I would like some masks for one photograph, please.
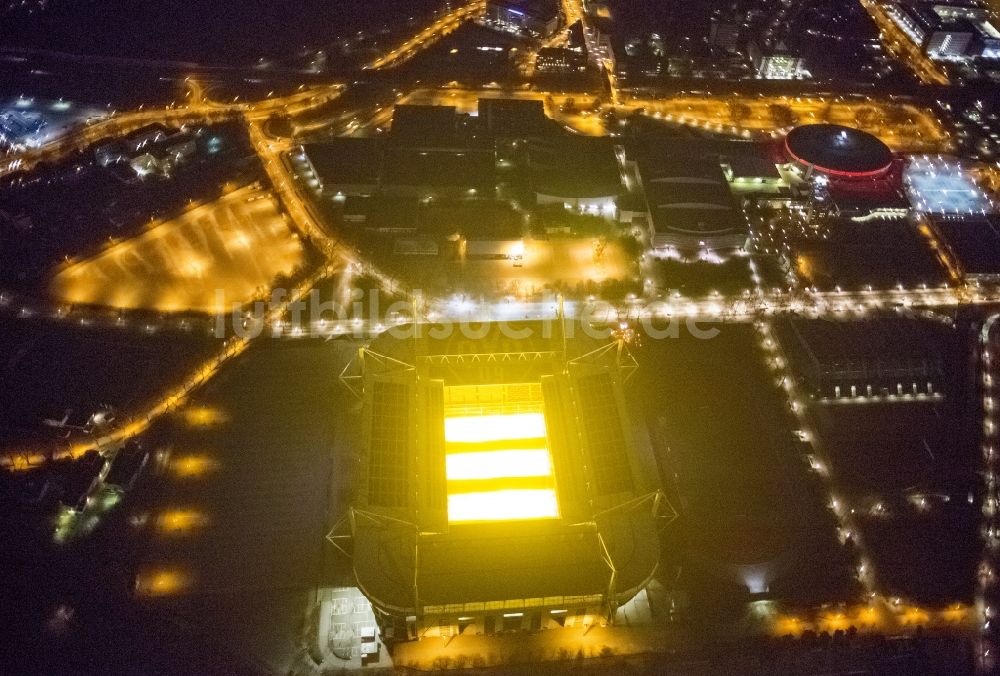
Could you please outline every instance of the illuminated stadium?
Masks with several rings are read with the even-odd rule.
[[[363,400],[360,478],[349,514],[336,525],[329,539],[352,558],[357,584],[372,603],[386,636],[399,640],[464,633],[491,633],[604,623],[647,584],[657,567],[659,556],[658,528],[673,515],[659,489],[658,472],[646,437],[637,433],[629,417],[622,386],[636,364],[619,343],[563,335],[579,325],[553,326],[535,322],[505,324],[510,331],[501,332],[498,325],[482,325],[471,339],[457,330],[447,338],[430,338],[444,327],[422,326],[418,337],[394,338],[385,334],[361,351],[345,381]]]

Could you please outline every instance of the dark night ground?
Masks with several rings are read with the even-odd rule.
[[[269,660],[282,665],[293,651],[309,589],[320,582],[335,583],[326,567],[332,554],[325,541],[329,491],[343,481],[347,472],[331,472],[331,449],[337,420],[351,403],[336,377],[350,349],[337,342],[311,343],[273,343],[251,350],[240,362],[229,367],[195,399],[197,404],[217,406],[230,417],[219,428],[189,429],[177,418],[161,422],[145,438],[147,447],[181,453],[197,450],[218,462],[218,470],[200,479],[180,479],[151,469],[135,494],[126,497],[92,538],[60,549],[52,545],[48,521],[36,513],[27,517],[6,509],[1,523],[5,542],[19,544],[2,549],[3,567],[17,584],[4,584],[4,612],[20,630],[9,644],[43,674],[75,669],[114,673],[132,664],[145,673],[176,673],[195,663],[199,672],[236,673],[240,663]],[[200,595],[181,602],[135,602],[130,593],[137,570],[157,564],[182,565],[195,574]],[[190,537],[169,537],[128,525],[129,516],[157,513],[167,509],[192,506],[204,511],[210,519],[207,529]],[[48,617],[62,603],[77,611],[62,635],[45,628]]]

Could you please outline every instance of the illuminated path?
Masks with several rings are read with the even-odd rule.
[[[978,570],[976,605],[977,618],[981,624],[980,642],[978,648],[977,668],[981,674],[994,673],[998,663],[996,651],[999,642],[996,628],[990,628],[990,623],[996,621],[996,603],[1000,597],[1000,580],[997,575],[997,566],[1000,561],[1000,509],[997,479],[997,472],[1000,467],[1000,432],[996,418],[1000,387],[1000,315],[992,315],[984,322],[980,337],[980,375],[983,394],[982,407],[983,416],[982,447],[984,490],[981,527],[980,533],[984,547]]]
[[[726,296],[697,300],[679,298],[651,301],[640,299],[622,304],[599,302],[565,303],[565,316],[600,325],[614,325],[621,321],[648,323],[657,331],[691,330],[687,325],[671,326],[671,320],[695,320],[708,323],[695,329],[711,329],[711,322],[746,322],[788,313],[804,317],[855,318],[869,313],[892,311],[914,313],[924,309],[953,309],[961,305],[983,305],[1000,304],[1000,287],[978,288],[879,291],[850,293],[762,294],[736,297]],[[245,351],[252,339],[232,336],[216,355],[161,399],[107,435],[49,453],[41,450],[5,449],[0,458],[0,467],[25,469],[55,458],[78,457],[90,450],[105,449],[113,450],[124,441],[145,431],[155,419],[181,406],[189,395],[213,376],[224,363]],[[362,340],[387,330],[404,319],[388,322],[378,319],[321,320],[302,326],[293,326],[286,319],[291,304],[304,298],[317,283],[349,266],[359,265],[347,250],[334,243],[326,245],[331,254],[340,255],[340,263],[327,265],[313,274],[292,290],[287,300],[269,309],[262,318],[267,329],[259,335],[280,338],[294,338],[350,336]],[[557,317],[557,302],[553,300],[535,303],[505,302],[480,304],[460,299],[431,300],[425,319],[436,322],[453,322],[460,331],[463,323],[474,324],[486,321],[512,321]],[[13,303],[8,294],[0,294],[0,308],[26,318],[33,317],[40,310]],[[382,283],[399,295],[400,289],[391,278],[381,277]],[[109,314],[95,312],[90,321],[111,322]],[[84,321],[89,318],[85,313],[55,317]],[[302,199],[293,190],[292,205]]]
[[[867,97],[775,96],[676,96],[655,99],[631,98],[623,102],[626,107],[643,108],[646,114],[658,119],[683,125],[701,127],[711,131],[747,136],[783,134],[787,129],[782,122],[791,122],[792,126],[811,123],[832,123],[861,128],[877,136],[894,150],[909,152],[943,152],[951,148],[951,138],[930,109],[909,104],[896,104],[889,101]],[[893,123],[889,107],[897,109],[910,118],[905,122]],[[783,121],[774,119],[775,107],[787,110],[790,119]],[[866,125],[859,123],[865,120],[863,112],[874,112],[873,122]],[[731,116],[734,107],[744,113],[736,119]]]
[[[42,162],[53,163],[102,139],[126,135],[150,123],[217,122],[242,115],[258,123],[280,113],[293,118],[334,100],[344,92],[345,85],[338,84],[307,88],[290,95],[249,103],[223,103],[208,101],[200,83],[188,81],[190,103],[186,106],[121,112],[77,129],[44,145],[0,160],[0,177],[13,172],[30,170]],[[672,96],[659,98],[633,98],[622,102],[626,108],[643,108],[647,115],[670,122],[740,136],[756,135],[773,136],[785,131],[772,117],[769,106],[786,106],[799,122],[818,122],[828,112],[831,121],[857,127],[856,112],[863,108],[871,108],[884,116],[888,102],[875,99],[852,100],[841,97],[739,97],[738,102],[749,108],[749,115],[739,120],[731,120],[732,96]],[[871,130],[894,149],[915,152],[947,152],[951,147],[951,139],[929,109],[908,104],[901,107],[913,118],[913,124],[894,124],[880,122]],[[479,97],[510,97],[542,100],[551,95],[556,104],[572,97],[544,92],[527,91],[501,92],[496,89],[465,89],[413,90],[405,97],[408,103],[454,105],[463,110],[473,110]],[[606,134],[597,110],[590,116],[562,114],[550,110],[560,121],[584,133],[595,135]]]
[[[440,17],[417,34],[390,52],[380,57],[364,68],[373,69],[390,68],[400,64],[413,57],[418,52],[428,48],[441,38],[457,29],[465,21],[475,17],[485,11],[485,2],[481,0],[473,0],[467,4],[455,9]]]
[[[385,291],[392,295],[408,295],[406,285],[379,270],[365,261],[335,238],[320,225],[321,221],[314,212],[313,202],[304,197],[299,190],[295,176],[288,164],[287,153],[292,146],[289,142],[269,138],[257,120],[248,114],[247,123],[251,141],[263,165],[274,190],[292,221],[322,252],[328,259],[345,263],[364,275],[377,280]]]
[[[670,319],[745,323],[764,318],[791,314],[805,318],[828,318],[851,319],[882,313],[897,313],[933,320],[945,320],[947,313],[959,307],[1000,305],[1000,286],[862,291],[858,292],[775,292],[693,298],[678,296],[655,299],[643,298],[617,303],[595,300],[565,302],[565,317],[602,324]],[[78,323],[83,326],[117,327],[150,333],[162,330],[210,329],[217,322],[213,317],[132,321],[120,319],[118,309],[68,306],[24,298],[0,289],[0,313],[27,320],[41,318]],[[465,323],[555,318],[557,313],[556,299],[529,302],[500,300],[481,303],[453,298],[429,299],[422,321]],[[296,327],[285,321],[271,335],[282,338],[299,338],[349,335],[365,339],[382,332],[398,320],[341,318],[331,318]],[[326,245],[332,260],[367,275],[378,273],[360,262],[348,248],[332,243]],[[381,278],[386,289],[405,297],[406,291],[397,280],[387,276]]]
[[[55,460],[80,457],[89,451],[114,452],[126,441],[146,431],[155,420],[183,406],[190,394],[212,378],[225,363],[242,354],[250,345],[253,339],[235,336],[226,340],[220,350],[185,379],[182,384],[170,390],[161,398],[142,411],[129,417],[122,423],[103,436],[85,440],[49,453],[35,450],[21,450],[9,451],[0,456],[0,466],[16,470],[29,468],[44,463],[50,459]],[[336,273],[337,269],[331,266],[326,266],[315,272],[290,291],[288,299],[272,308],[264,316],[264,323],[269,324],[280,319],[286,312],[290,304],[302,298],[321,281]]]

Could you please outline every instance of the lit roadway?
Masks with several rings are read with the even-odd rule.
[[[901,30],[888,14],[885,6],[877,0],[860,0],[879,29],[882,43],[896,59],[909,66],[923,84],[929,84],[948,85],[949,81],[947,75],[941,67],[924,54],[920,48]]]
[[[49,459],[79,458],[89,451],[114,452],[126,441],[146,431],[156,419],[181,408],[189,395],[213,377],[225,362],[243,353],[252,342],[252,338],[235,336],[225,340],[221,349],[180,384],[144,409],[125,418],[122,422],[102,436],[95,437],[54,450],[50,455],[43,451],[31,449],[6,450],[0,458],[0,466],[15,469],[25,469],[45,462]],[[281,319],[291,304],[306,296],[316,284],[337,273],[338,269],[332,266],[324,266],[290,289],[286,301],[275,304],[264,314],[263,321],[269,325]]]
[[[290,115],[297,115],[335,99],[344,90],[341,84],[304,89],[288,96],[274,98],[250,104],[212,102],[206,98],[198,81],[190,80],[186,83],[191,95],[189,104],[164,108],[141,108],[135,111],[113,113],[109,117],[87,123],[40,147],[27,150],[0,160],[0,177],[15,171],[28,171],[42,162],[54,163],[73,153],[81,151],[103,139],[126,135],[152,123],[217,122],[247,111],[259,120],[280,112]]]
[[[845,292],[799,291],[756,291],[730,295],[712,294],[696,297],[680,295],[643,297],[616,303],[599,300],[565,301],[565,316],[601,323],[677,318],[704,321],[749,322],[763,318],[792,314],[804,317],[848,319],[875,313],[898,313],[940,318],[957,307],[1000,305],[1000,285],[939,288],[916,288]],[[0,294],[0,311],[25,320],[40,317],[98,327],[114,327],[148,333],[164,330],[209,330],[217,323],[215,317],[129,321],[123,321],[118,311],[96,307],[63,305],[23,298],[6,292]],[[420,319],[439,322],[471,322],[550,318],[555,316],[556,300],[526,301],[510,298],[482,302],[454,295],[449,298],[427,299],[426,311]],[[348,335],[367,338],[384,330],[399,319],[329,318],[299,326],[289,320],[275,326],[270,335],[285,337]],[[326,236],[327,245],[320,244],[335,261],[335,270],[350,266],[351,273],[376,274],[354,252]],[[402,297],[408,297],[397,280],[382,275],[383,286]],[[325,236],[314,230],[313,237]],[[407,302],[405,315],[412,311]]]
[[[292,147],[291,141],[272,138],[266,135],[260,122],[248,113],[246,118],[250,139],[267,173],[272,186],[294,225],[317,246],[329,260],[349,265],[354,269],[378,281],[387,293],[395,295],[407,293],[405,284],[383,273],[367,262],[360,259],[358,253],[344,245],[321,225],[321,220],[314,211],[313,201],[302,194],[295,175],[288,161],[288,152]]]
[[[390,68],[399,64],[432,45],[442,37],[452,32],[462,25],[466,20],[476,17],[485,11],[485,0],[474,0],[439,17],[435,21],[398,47],[378,58],[368,65],[366,69]]]
[[[862,128],[876,135],[893,149],[914,152],[940,152],[950,149],[951,141],[947,133],[930,110],[911,105],[866,98],[803,96],[715,96],[680,96],[662,99],[630,99],[624,104],[631,108],[643,108],[647,115],[677,123],[702,127],[719,132],[757,134],[785,131],[774,118],[772,106],[786,107],[794,119],[794,124],[831,123]],[[893,121],[890,108],[905,112],[907,120]],[[873,119],[869,122],[862,111],[874,111]]]
[[[1000,315],[992,315],[984,322],[980,336],[980,376],[983,395],[982,408],[983,413],[981,449],[983,460],[982,472],[985,490],[980,531],[984,546],[979,566],[978,585],[976,592],[976,608],[981,615],[982,627],[979,650],[981,673],[994,673],[999,661],[996,652],[998,637],[996,629],[990,630],[991,613],[986,610],[994,607],[1000,597],[1000,577],[997,573],[997,567],[1000,563],[1000,495],[998,491],[997,473],[1000,468],[1000,455],[996,450],[1000,435],[996,417],[1000,388],[1000,336],[998,332]]]
[[[931,110],[918,106],[865,97],[777,96],[684,95],[653,99],[629,98],[616,108],[627,113],[641,109],[648,116],[670,122],[745,137],[776,136],[788,130],[773,118],[772,106],[786,107],[797,124],[825,122],[863,128],[875,134],[895,150],[910,152],[947,152],[953,144],[950,137]],[[605,105],[594,111],[561,112],[562,106],[572,100],[579,109],[595,96],[523,89],[443,87],[435,89],[415,89],[400,101],[411,104],[455,106],[459,112],[471,113],[476,110],[479,98],[507,98],[545,100],[551,97],[553,105],[546,113],[576,133],[591,135],[606,135],[608,130],[600,114],[611,108]],[[893,110],[905,114],[905,119],[892,120]],[[862,111],[873,113],[870,123]],[[733,110],[741,111],[734,120]]]
[[[10,156],[0,162],[0,176],[19,170],[29,170],[41,162],[55,162],[102,139],[127,134],[154,122],[218,121],[241,113],[257,121],[281,113],[294,117],[333,100],[346,88],[338,84],[304,89],[288,96],[271,98],[253,103],[220,103],[207,100],[199,84],[191,79],[188,83],[190,102],[184,106],[122,112],[84,126],[41,147]],[[681,96],[655,99],[631,99],[625,102],[626,109],[644,108],[646,114],[681,124],[737,134],[769,134],[783,131],[772,117],[769,106],[787,105],[798,122],[827,121],[857,127],[856,113],[863,108],[872,108],[884,118],[886,106],[902,106],[872,99],[851,100],[840,97],[779,97]],[[505,97],[543,100],[549,95],[557,107],[546,112],[575,132],[591,135],[608,133],[597,112],[563,113],[557,108],[571,98],[582,104],[581,96],[525,90],[449,88],[437,90],[416,90],[405,97],[406,103],[454,105],[463,113],[475,110],[478,97]],[[904,105],[905,110],[915,123],[878,121],[869,129],[894,148],[917,152],[940,152],[949,150],[952,142],[931,111],[911,105]],[[734,102],[747,106],[748,114],[733,120],[732,113]],[[377,116],[380,125],[391,117],[391,107],[385,107]],[[307,130],[321,126],[313,123]]]
[[[168,108],[153,108],[122,113],[115,113],[106,118],[87,123],[67,133],[40,147],[27,150],[0,160],[0,177],[15,171],[28,171],[42,162],[56,162],[72,153],[80,151],[100,140],[106,138],[126,135],[144,126],[158,122],[171,123],[180,123],[199,120],[213,122],[225,119],[229,114],[226,109],[214,107],[172,107]]]

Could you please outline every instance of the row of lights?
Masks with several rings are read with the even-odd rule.
[[[984,488],[981,533],[984,543],[984,550],[977,572],[977,609],[981,623],[980,643],[978,656],[980,668],[987,674],[996,664],[995,650],[998,635],[997,627],[993,626],[995,611],[993,604],[1000,593],[1000,586],[996,570],[996,562],[1000,549],[1000,514],[998,508],[997,470],[1000,466],[997,447],[1000,442],[996,421],[998,385],[994,370],[998,360],[992,349],[995,341],[994,328],[1000,315],[993,315],[985,321],[980,334],[980,365],[982,392],[983,421],[982,444]]]

